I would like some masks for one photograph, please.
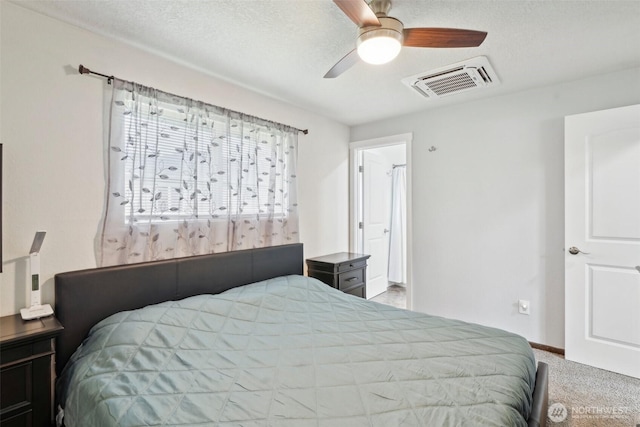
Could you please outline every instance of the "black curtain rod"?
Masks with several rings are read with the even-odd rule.
[[[111,84],[115,77],[111,75],[111,76],[96,72],[89,69],[85,67],[81,64],[78,69],[79,73],[82,74],[87,74],[96,75],[107,79],[107,84]],[[309,129],[300,129],[293,127],[292,128],[306,135],[309,133]],[[260,119],[263,120],[265,119]],[[269,121],[271,120],[266,120]]]

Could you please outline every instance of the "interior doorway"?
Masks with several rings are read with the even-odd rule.
[[[351,252],[370,254],[367,272],[367,282],[366,297],[371,299],[387,292],[387,288],[392,284],[394,291],[394,305],[396,305],[398,287],[406,297],[406,301],[401,302],[403,307],[410,308],[410,247],[409,240],[410,218],[410,187],[409,160],[407,155],[410,151],[411,134],[394,136],[351,143],[351,208]]]

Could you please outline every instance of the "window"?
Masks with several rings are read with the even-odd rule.
[[[125,206],[125,221],[151,220],[155,222],[188,218],[208,218],[215,219],[228,214],[249,216],[268,213],[271,205],[281,206],[284,202],[281,197],[286,194],[282,171],[271,172],[285,162],[281,153],[271,147],[268,140],[276,136],[253,126],[244,126],[240,120],[233,120],[228,130],[225,122],[182,112],[182,117],[174,111],[160,110],[163,115],[163,120],[157,120],[158,114],[150,114],[141,122],[132,114],[123,114],[125,133],[122,138],[127,141],[123,148],[112,147],[113,152],[122,153],[121,160],[125,160],[124,176],[128,177],[121,203]],[[130,102],[130,111],[136,107]],[[156,187],[152,192],[150,182]]]

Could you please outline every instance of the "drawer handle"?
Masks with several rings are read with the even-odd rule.
[[[354,267],[354,264],[352,263],[348,266],[353,267]]]
[[[359,277],[352,277],[345,280],[347,282],[351,282],[359,279],[357,278]]]

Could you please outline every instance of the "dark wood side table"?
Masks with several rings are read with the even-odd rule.
[[[367,260],[371,255],[343,252],[319,257],[307,259],[308,276],[318,279],[331,286],[346,293],[358,296],[362,298],[366,298],[366,274]]]
[[[54,316],[34,320],[24,321],[19,314],[0,317],[0,426],[5,427],[23,426],[36,427],[49,426],[53,424],[53,404],[55,371],[54,367],[55,339],[64,328]]]

